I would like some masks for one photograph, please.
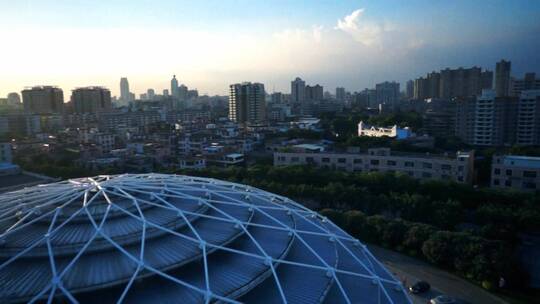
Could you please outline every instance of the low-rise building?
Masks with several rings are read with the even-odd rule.
[[[381,137],[385,136],[394,138],[399,139],[407,139],[413,135],[411,130],[407,127],[403,128],[399,128],[395,125],[389,128],[371,126],[367,124],[362,121],[360,121],[358,125],[358,136]]]
[[[304,150],[300,152],[274,152],[274,166],[301,165],[309,164],[319,167],[324,167],[352,172],[400,172],[408,175],[414,178],[423,179],[452,180],[461,183],[472,183],[474,172],[474,151],[466,152],[457,152],[455,158],[448,155],[441,155],[410,153],[391,152],[390,148],[373,148],[364,153],[309,152]]]
[[[492,161],[491,178],[491,188],[513,189],[523,191],[535,191],[540,189],[540,157],[519,156],[509,155],[505,155],[503,156],[494,156]]]

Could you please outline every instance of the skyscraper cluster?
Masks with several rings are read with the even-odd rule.
[[[492,89],[493,72],[487,70],[483,71],[478,67],[471,68],[445,69],[438,72],[427,73],[426,77],[422,77],[415,79],[412,88],[413,98],[420,100],[431,98],[448,98],[475,96],[481,94],[482,89]],[[408,94],[411,94],[411,84],[409,84]]]

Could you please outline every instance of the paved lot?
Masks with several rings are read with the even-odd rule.
[[[437,295],[444,294],[454,297],[461,303],[480,304],[491,304],[508,303],[503,300],[491,294],[479,287],[443,270],[438,269],[427,263],[374,245],[368,245],[369,249],[378,260],[382,262],[385,266],[408,286],[413,284],[419,280],[427,281],[431,286],[431,290],[427,293],[420,295],[412,295],[412,299],[414,303],[420,303],[424,304]]]

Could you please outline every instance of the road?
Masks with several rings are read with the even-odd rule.
[[[412,295],[413,304],[420,303],[425,304],[432,298],[441,294],[445,294],[453,297],[461,303],[482,304],[501,304],[507,302],[477,286],[457,276],[435,267],[423,261],[392,251],[373,245],[368,245],[369,249],[376,258],[382,263],[400,280],[405,280],[405,284],[408,286],[419,280],[423,280],[429,282],[431,286],[431,290],[425,294],[419,295]]]

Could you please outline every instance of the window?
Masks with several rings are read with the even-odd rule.
[[[508,176],[512,176],[512,170],[508,169],[506,171],[506,175]]]
[[[495,168],[494,171],[494,175],[500,175],[500,169],[499,168]]]
[[[407,172],[409,176],[413,177],[414,176],[414,172],[413,171],[409,171]]]
[[[346,159],[344,158],[339,158],[338,161],[338,163],[346,163]]]
[[[431,178],[432,176],[432,174],[428,172],[423,172],[422,175],[423,178]]]
[[[309,163],[314,163],[314,161],[313,157],[306,157],[306,162]]]
[[[451,170],[452,166],[448,164],[443,164],[442,166],[441,164],[441,169],[444,170]]]
[[[464,166],[459,166],[458,169],[459,172],[463,172],[464,170]]]
[[[373,159],[370,161],[371,166],[372,165],[379,165],[379,160]]]
[[[362,164],[362,159],[354,159],[353,163],[356,164]]]
[[[291,162],[298,162],[299,161],[299,157],[291,157]]]
[[[523,188],[528,189],[536,189],[536,184],[533,182],[524,182],[523,184]]]
[[[523,171],[523,177],[528,178],[536,178],[537,175],[535,171]]]
[[[511,181],[510,180],[506,180],[505,182],[505,186],[507,187],[511,187],[512,185]]]
[[[396,161],[390,160],[388,160],[387,163],[388,166],[396,166]]]
[[[500,183],[499,179],[494,179],[493,182],[493,184],[497,186],[501,184]]]
[[[286,157],[284,156],[279,156],[278,159],[280,161],[286,161]]]
[[[325,163],[329,163],[330,161],[330,159],[326,157],[324,157],[323,159],[322,157],[322,162]]]
[[[422,165],[423,168],[426,169],[430,169],[432,168],[432,164],[431,163],[423,162]]]
[[[405,167],[414,167],[414,162],[411,161],[407,161],[404,163]]]

